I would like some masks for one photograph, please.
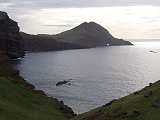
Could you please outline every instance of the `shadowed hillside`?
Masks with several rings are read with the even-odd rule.
[[[128,41],[127,41],[120,39],[115,38],[109,33],[110,32],[98,24],[93,22],[88,23],[86,22],[72,29],[61,33],[56,35],[49,35],[45,34],[37,35],[30,35],[25,33],[21,33],[22,39],[23,37],[24,46],[25,50],[30,51],[46,51],[57,50],[76,49],[91,48],[104,46],[111,45],[109,46],[118,45],[131,45],[133,44]]]
[[[75,44],[64,42],[59,41],[54,38],[53,36],[49,35],[32,35],[21,32],[22,33],[20,33],[23,39],[24,49],[27,51],[37,52],[40,51],[46,51],[61,50],[74,49],[78,49],[83,48],[82,46]]]
[[[131,45],[133,44],[127,41],[121,40],[123,39],[118,39],[112,36],[107,29],[106,29],[100,25],[94,22],[88,22],[90,23],[85,22],[72,29],[61,33],[56,35],[55,37],[61,41],[65,41],[66,42],[78,44],[87,48],[88,46],[89,48],[91,47],[106,46],[108,43],[110,46],[117,45]]]

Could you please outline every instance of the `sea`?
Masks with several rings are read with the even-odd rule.
[[[65,50],[63,51],[41,52],[35,53],[26,53],[25,57],[20,60],[14,64],[17,69],[20,70],[20,75],[30,83],[35,85],[36,89],[45,91],[47,95],[58,99],[64,101],[64,103],[72,108],[74,112],[78,114],[86,112],[90,110],[98,107],[107,103],[112,100],[131,94],[131,93],[141,89],[153,82],[160,80],[160,42],[133,42],[134,46],[120,46],[100,47],[88,49]],[[69,83],[56,86],[57,83],[63,81],[68,81]]]

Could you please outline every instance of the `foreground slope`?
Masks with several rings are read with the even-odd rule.
[[[38,91],[34,90],[34,86],[31,85],[27,83],[22,78],[18,76],[18,71],[13,70],[8,64],[0,63],[0,120],[66,120],[72,117],[74,115],[73,114],[69,108],[56,100],[56,99],[48,97],[41,91]]]
[[[140,91],[134,93],[128,96],[122,98],[118,100],[115,100],[103,106],[91,111],[87,113],[82,114],[72,120],[160,120],[160,81],[157,82],[153,84],[151,84]]]

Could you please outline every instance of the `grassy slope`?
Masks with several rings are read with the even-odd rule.
[[[144,89],[128,96],[122,98],[113,102],[112,104],[108,106],[106,105],[104,106],[78,116],[73,120],[160,120],[160,81],[159,81],[155,83],[154,84],[144,88]],[[158,102],[155,101],[158,101],[159,105],[155,107],[154,104]]]
[[[66,120],[66,115],[62,113],[56,103],[50,98],[49,98],[30,89],[27,89],[25,85],[25,81],[20,77],[16,75],[13,75],[14,71],[7,65],[1,64],[0,67],[0,120]]]

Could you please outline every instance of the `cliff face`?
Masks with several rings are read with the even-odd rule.
[[[9,18],[10,17],[6,14],[8,13],[2,12],[0,10],[0,55],[3,56],[1,55],[6,55],[10,58],[16,58],[21,57],[25,54],[24,53],[22,48],[21,37],[19,33],[19,28],[17,24],[18,23]]]

